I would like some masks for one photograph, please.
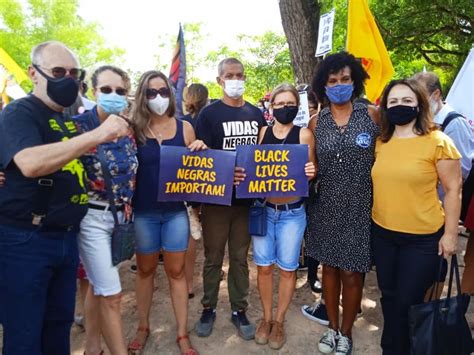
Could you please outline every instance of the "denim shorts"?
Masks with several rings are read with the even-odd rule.
[[[80,256],[90,283],[93,285],[94,294],[97,296],[112,296],[120,293],[122,291],[118,267],[113,266],[111,252],[111,237],[114,226],[114,221],[112,213],[108,210],[105,211],[89,208],[87,213],[81,222],[80,227],[80,232],[78,236],[78,243]],[[119,211],[118,216],[120,222],[123,218],[123,213]]]
[[[167,252],[182,252],[187,251],[189,235],[189,223],[187,211],[185,209],[178,211],[170,211],[170,212],[159,210],[136,211],[134,220],[136,243],[136,252],[139,254],[151,254],[159,252],[162,249]]]
[[[266,236],[252,236],[253,252],[253,259],[256,265],[261,266],[269,266],[276,263],[282,270],[289,271],[293,271],[297,269],[302,242],[306,225],[306,213],[304,204],[298,208],[286,211],[276,210],[266,206],[267,214],[267,232]]]

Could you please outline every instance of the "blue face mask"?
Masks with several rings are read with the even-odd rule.
[[[353,91],[353,84],[340,84],[330,87],[326,86],[325,88],[326,90],[326,94],[331,103],[338,104],[342,104],[347,102],[351,99]]]
[[[105,113],[110,114],[117,114],[121,112],[126,108],[127,108],[128,104],[126,100],[126,96],[119,95],[115,93],[111,93],[107,94],[101,93],[98,98],[98,105]]]

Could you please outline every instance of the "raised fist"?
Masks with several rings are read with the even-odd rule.
[[[100,135],[101,142],[106,142],[113,141],[119,138],[126,136],[130,133],[130,124],[123,118],[117,115],[111,114],[97,129]]]

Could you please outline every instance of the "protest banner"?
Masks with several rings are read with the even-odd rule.
[[[327,13],[320,16],[319,25],[317,47],[315,56],[319,57],[331,52],[332,48],[332,41],[334,24],[335,14],[335,9],[333,9]]]
[[[308,196],[308,180],[303,169],[308,159],[308,146],[292,144],[284,145],[270,145],[261,145],[237,146],[237,160],[236,165],[245,169],[246,179],[236,186],[236,198],[242,198],[273,197]]]
[[[473,135],[474,135],[474,47],[470,52],[456,77],[446,98],[447,103],[456,111],[464,115],[470,124]]]
[[[208,150],[197,152],[190,152],[190,150],[184,147],[170,146],[161,146],[160,151],[160,173],[159,178],[158,201],[187,201],[209,203],[223,205],[231,205],[233,186],[233,181],[236,153],[217,150]]]
[[[309,110],[308,95],[306,91],[301,91],[303,92],[299,92],[300,102],[299,110],[297,114],[297,115],[293,121],[294,126],[307,127],[310,119]]]

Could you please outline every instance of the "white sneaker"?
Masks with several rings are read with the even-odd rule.
[[[353,346],[352,345],[352,340],[345,336],[339,333],[335,355],[351,355]]]
[[[318,348],[321,353],[327,354],[331,353],[335,350],[337,341],[338,339],[338,332],[330,328],[328,328],[328,329],[323,335],[318,344]]]

